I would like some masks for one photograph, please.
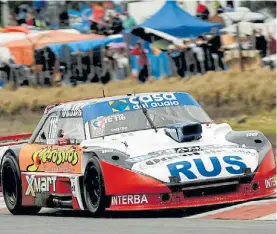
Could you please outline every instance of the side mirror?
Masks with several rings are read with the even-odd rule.
[[[42,140],[46,140],[46,137],[44,132],[42,132],[40,136]]]
[[[58,132],[58,136],[59,138],[63,138],[64,136],[64,132],[61,128]]]

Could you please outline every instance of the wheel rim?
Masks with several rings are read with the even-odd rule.
[[[100,176],[95,166],[93,165],[91,165],[87,170],[87,175],[85,183],[86,187],[87,194],[89,197],[90,198],[89,201],[90,202],[92,207],[97,208],[99,204],[101,192],[100,183]]]
[[[3,177],[5,178],[3,181],[3,190],[4,196],[8,205],[11,207],[14,207],[16,203],[17,197],[17,185],[15,172],[11,165],[9,164],[7,164],[3,169]],[[8,180],[6,179],[7,177],[8,179]]]

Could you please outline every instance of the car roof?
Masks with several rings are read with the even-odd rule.
[[[47,111],[45,111],[49,114],[53,112],[59,111],[70,108],[71,105],[72,107],[77,105],[80,106],[80,109],[83,109],[85,106],[102,102],[111,101],[112,101],[125,98],[129,96],[137,95],[145,95],[162,94],[171,93],[173,92],[152,92],[150,93],[141,93],[121,95],[114,96],[108,97],[90,98],[92,99],[79,100],[61,103],[57,104],[48,106],[48,108],[50,109]],[[180,92],[185,94],[187,92]],[[179,92],[175,92],[173,93],[178,93]],[[50,108],[49,108],[50,106],[52,107]]]

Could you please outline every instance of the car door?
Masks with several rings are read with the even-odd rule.
[[[19,159],[20,167],[21,171],[30,172],[64,173],[81,173],[81,150],[76,143],[76,141],[72,142],[70,138],[72,135],[69,134],[69,138],[66,136],[61,137],[61,132],[69,132],[70,122],[73,119],[67,118],[61,118],[59,111],[50,114],[44,123],[37,135],[33,143],[27,145],[22,148],[19,155]],[[65,126],[68,129],[61,129]]]

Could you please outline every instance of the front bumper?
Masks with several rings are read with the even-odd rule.
[[[197,207],[223,204],[240,202],[263,198],[276,194],[276,190],[275,187],[269,188],[265,188],[265,180],[256,180],[251,183],[247,184],[241,184],[236,192],[227,193],[212,195],[207,195],[192,197],[186,197],[183,191],[179,192],[173,192],[161,194],[150,194],[130,195],[112,196],[111,205],[108,210],[118,211],[137,210],[152,210],[169,209],[173,209],[193,207]],[[258,187],[253,191],[253,184],[258,184]],[[132,196],[141,196],[137,199],[136,203]],[[169,200],[163,201],[163,197],[168,197]]]
[[[106,166],[102,162],[102,169],[104,174],[106,190],[106,194],[111,197],[111,203],[107,210],[117,211],[146,210],[177,209],[181,208],[196,207],[232,203],[247,201],[268,197],[276,194],[276,186],[275,182],[276,176],[276,164],[274,158],[273,150],[270,150],[257,170],[253,174],[232,180],[220,181],[214,181],[214,183],[189,185],[191,186],[176,185],[170,186],[155,180],[135,173],[130,171],[123,171],[127,174],[115,173],[111,167],[108,174],[104,172],[108,170],[103,170]],[[110,173],[123,176],[116,176],[111,180],[108,178]],[[122,179],[117,181],[117,178]]]

